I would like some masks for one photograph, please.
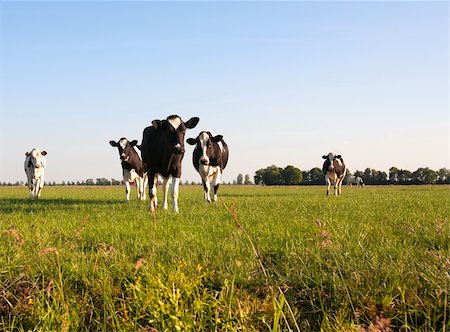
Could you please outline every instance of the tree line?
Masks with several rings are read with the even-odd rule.
[[[403,185],[438,184],[450,184],[450,170],[446,168],[442,168],[436,171],[429,168],[419,168],[413,172],[395,167],[391,167],[388,173],[374,169],[367,168],[363,171],[356,170],[353,174],[347,169],[346,179],[343,183],[347,183],[349,176],[358,176],[362,178],[365,184],[375,185],[399,184]],[[302,171],[298,168],[291,165],[284,168],[279,167],[275,165],[271,165],[264,169],[260,169],[255,172],[254,181],[255,185],[321,185],[325,184],[324,175],[322,169],[316,167],[308,171]]]
[[[353,174],[347,169],[347,173],[346,178],[353,176],[358,176],[362,178],[365,184],[372,185],[377,185],[398,184],[402,185],[439,184],[450,184],[450,170],[446,168],[442,168],[436,171],[429,168],[419,168],[413,172],[395,167],[391,167],[388,173],[374,169],[367,168],[363,171],[356,170]],[[290,165],[283,168],[273,165],[256,171],[253,179],[255,185],[321,185],[325,184],[324,176],[321,168],[315,167],[308,171],[302,171],[297,167]],[[53,181],[45,182],[45,186],[98,186],[119,185],[123,184],[123,181],[113,179],[101,178],[78,181],[67,181],[57,182]],[[236,180],[225,184],[249,185],[253,184],[249,174],[244,175],[239,174]],[[18,181],[14,182],[0,182],[0,186],[23,186],[27,184],[23,181]],[[182,184],[189,185],[196,185],[200,183],[193,182],[186,181]],[[343,182],[347,184],[347,179]]]

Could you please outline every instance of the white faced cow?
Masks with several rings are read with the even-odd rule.
[[[112,141],[109,142],[111,146],[119,148],[118,149],[121,161],[123,172],[123,180],[125,184],[126,190],[126,201],[129,202],[130,190],[130,182],[136,182],[137,195],[138,199],[142,200],[146,200],[145,188],[147,181],[147,176],[145,168],[141,159],[138,154],[134,148],[137,144],[137,140],[129,141],[125,138],[121,138],[118,142]]]
[[[346,174],[346,167],[343,160],[341,155],[335,155],[332,153],[330,153],[326,156],[321,156],[325,161],[322,169],[324,174],[327,187],[327,196],[330,192],[331,183],[334,185],[334,192],[335,196],[340,195],[341,193],[341,186]]]
[[[190,129],[195,127],[199,121],[199,117],[194,117],[185,122],[177,115],[173,115],[164,120],[153,120],[151,126],[144,129],[141,150],[142,158],[146,169],[148,173],[149,183],[150,211],[154,212],[157,206],[156,189],[157,178],[158,174],[164,178],[163,185],[163,209],[167,210],[168,206],[167,197],[170,177],[172,180],[172,184],[171,191],[173,208],[174,212],[178,212],[178,193],[182,167],[182,160],[185,152],[184,145],[184,140],[186,129]]]
[[[46,161],[44,157],[47,153],[46,151],[42,151],[37,148],[35,148],[28,152],[25,153],[26,157],[24,164],[25,174],[26,172],[30,198],[37,199],[40,197],[42,189],[44,186],[44,170],[46,165]]]
[[[213,187],[213,201],[217,201],[217,194],[221,180],[222,175],[228,161],[229,152],[227,144],[223,140],[223,136],[221,135],[214,136],[210,131],[201,131],[197,138],[188,138],[187,143],[191,145],[195,145],[195,148],[193,152],[193,163],[194,167],[199,173],[202,179],[205,195],[205,199],[207,202],[211,202],[210,194],[211,186]]]

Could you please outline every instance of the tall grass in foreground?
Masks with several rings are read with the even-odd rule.
[[[398,330],[441,331],[450,329],[449,307],[450,233],[450,187],[390,187],[344,188],[342,197],[325,197],[323,187],[259,187],[225,186],[221,189],[223,203],[205,205],[201,187],[182,186],[180,196],[180,215],[158,210],[154,219],[147,211],[147,202],[123,202],[123,188],[45,187],[41,201],[28,201],[25,188],[0,188],[0,327],[5,330],[77,331],[81,330],[174,331],[300,330],[305,331]]]

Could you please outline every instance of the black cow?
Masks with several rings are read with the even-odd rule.
[[[205,199],[207,202],[211,202],[210,194],[211,184],[213,187],[213,201],[217,201],[217,194],[223,173],[228,161],[229,152],[227,144],[223,140],[223,136],[221,135],[214,136],[210,131],[201,131],[197,138],[189,138],[187,141],[188,144],[196,146],[193,152],[193,163],[194,167],[199,173],[202,179],[205,195]]]
[[[326,156],[321,156],[325,161],[322,169],[324,174],[327,187],[327,195],[329,195],[330,191],[331,184],[334,184],[334,192],[335,196],[340,195],[341,193],[341,186],[346,174],[346,167],[343,160],[341,155],[335,155],[332,153],[330,153]]]
[[[137,144],[137,140],[129,141],[125,138],[121,138],[118,142],[112,141],[109,142],[112,147],[117,147],[119,152],[123,173],[123,180],[125,184],[126,190],[126,200],[129,201],[130,191],[130,182],[136,182],[137,195],[138,199],[142,200],[146,200],[145,188],[147,181],[147,176],[145,168],[143,162],[134,148]]]
[[[182,160],[185,152],[184,145],[184,140],[186,129],[190,129],[195,127],[199,121],[199,117],[194,117],[185,122],[177,115],[173,115],[164,120],[156,120],[152,121],[152,125],[144,129],[141,150],[142,158],[146,169],[148,173],[149,183],[150,211],[153,212],[157,205],[156,191],[157,175],[161,175],[164,179],[163,184],[163,207],[166,211],[168,207],[167,198],[168,186],[170,177],[172,177],[172,185],[171,189],[173,208],[174,212],[178,212],[178,190],[182,169]]]

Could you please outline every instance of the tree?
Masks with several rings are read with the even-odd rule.
[[[267,167],[263,175],[263,181],[265,185],[280,185],[284,182],[281,176],[281,171],[282,169],[274,165]]]
[[[237,181],[236,181],[238,185],[242,185],[243,183],[243,176],[242,174],[238,174],[237,179]]]
[[[443,183],[450,184],[450,170],[446,168],[442,168],[437,171],[438,181],[440,183],[445,184]]]
[[[293,166],[290,165],[283,169],[280,173],[282,179],[282,183],[286,185],[297,185],[301,183],[303,179],[303,175],[300,169],[297,168]]]
[[[261,184],[265,184],[263,182],[263,175],[265,171],[264,169],[260,169],[255,172],[254,181],[254,183],[257,185]]]
[[[244,184],[247,185],[251,185],[252,183],[250,179],[250,177],[247,173],[244,178]]]
[[[419,184],[432,184],[436,182],[437,178],[437,173],[427,167],[428,168],[420,168],[416,170],[416,171],[412,173],[412,179],[414,183]]]
[[[389,181],[392,183],[398,182],[399,180],[399,174],[400,170],[399,169],[395,167],[391,167],[389,170]]]

